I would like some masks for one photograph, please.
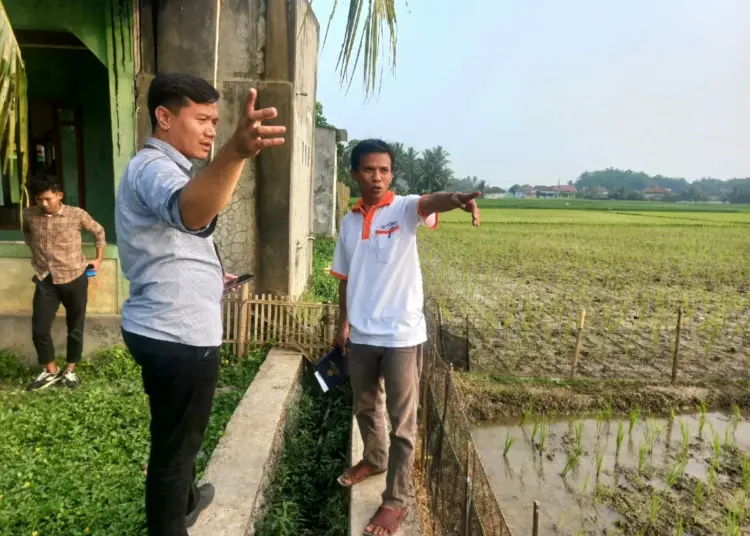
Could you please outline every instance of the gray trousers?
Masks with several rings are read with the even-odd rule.
[[[408,505],[412,490],[412,477],[417,431],[417,413],[419,398],[419,384],[422,360],[422,347],[390,348],[352,344],[348,356],[348,369],[354,397],[354,409],[364,446],[364,461],[379,471],[387,469],[386,488],[383,494],[383,504],[393,508],[403,508]],[[391,426],[390,447],[386,450],[386,439],[385,422],[382,415],[383,395],[380,378],[384,379],[386,407]]]

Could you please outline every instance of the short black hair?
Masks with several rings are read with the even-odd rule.
[[[152,129],[156,130],[157,124],[155,110],[162,105],[176,115],[179,110],[188,105],[188,100],[201,104],[211,104],[217,102],[220,97],[220,92],[205,80],[199,77],[183,73],[176,73],[164,72],[156,75],[149,86],[147,103]]]
[[[355,170],[359,169],[361,157],[368,154],[386,153],[389,155],[391,162],[391,169],[395,168],[395,155],[393,150],[389,144],[382,140],[378,139],[368,139],[359,142],[353,149],[351,153],[351,169]]]
[[[29,182],[29,190],[32,196],[36,197],[48,191],[55,193],[62,192],[62,185],[60,179],[56,176],[47,172],[34,175]]]

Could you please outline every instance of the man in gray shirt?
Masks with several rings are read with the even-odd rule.
[[[188,528],[213,498],[214,490],[210,483],[196,487],[194,465],[208,421],[219,370],[219,348],[222,340],[221,303],[223,291],[223,271],[212,237],[219,213],[230,200],[246,160],[255,156],[263,149],[283,144],[284,126],[264,126],[260,122],[277,117],[275,108],[255,110],[256,90],[251,89],[234,134],[205,169],[193,178],[191,159],[206,159],[216,136],[218,91],[201,78],[179,73],[164,73],[156,75],[149,89],[147,104],[154,134],[130,162],[119,185],[116,202],[116,230],[122,271],[130,283],[130,295],[122,309],[123,340],[142,370],[144,389],[149,397],[151,413],[151,446],[146,483],[146,513],[149,536],[186,536]]]

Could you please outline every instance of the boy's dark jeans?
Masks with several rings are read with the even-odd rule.
[[[149,536],[187,536],[186,517],[197,505],[200,495],[195,482],[195,460],[202,444],[209,418],[218,377],[220,357],[218,347],[195,347],[177,343],[157,340],[123,331],[123,339],[130,352],[141,367],[144,389],[149,398],[151,414],[151,447],[146,482],[146,511]]]
[[[76,279],[66,284],[53,284],[51,276],[47,276],[43,281],[37,281],[33,301],[32,326],[32,338],[40,365],[47,365],[53,362],[55,358],[54,345],[51,334],[51,329],[57,312],[61,303],[65,309],[67,329],[67,343],[66,362],[71,363],[77,363],[81,360],[83,349],[84,326],[88,294],[88,278],[84,273]]]

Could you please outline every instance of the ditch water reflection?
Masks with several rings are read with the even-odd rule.
[[[597,485],[615,488],[630,485],[622,473],[623,467],[635,470],[650,468],[657,474],[666,474],[674,467],[687,437],[688,445],[684,473],[706,482],[713,457],[716,440],[722,445],[728,443],[750,454],[750,422],[732,414],[716,412],[707,412],[669,417],[639,417],[631,429],[630,417],[607,417],[600,414],[597,418],[555,418],[529,417],[522,426],[519,418],[480,426],[472,430],[475,444],[510,529],[514,535],[531,534],[533,500],[540,501],[540,534],[602,534],[622,518],[616,510],[595,500]],[[667,486],[664,479],[656,477],[649,482],[656,490]],[[575,469],[570,469],[571,458],[579,460]],[[618,430],[621,426],[622,437],[618,454]],[[514,440],[504,457],[505,444]],[[567,464],[570,470],[563,476]],[[701,420],[704,422],[700,439]]]

